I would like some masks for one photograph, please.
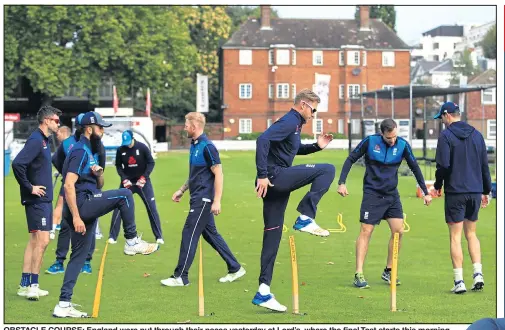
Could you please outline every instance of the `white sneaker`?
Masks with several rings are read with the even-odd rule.
[[[109,238],[108,241],[109,244],[115,244],[118,242],[112,238]]]
[[[50,232],[50,240],[54,240],[55,238],[55,232],[56,231],[52,230]]]
[[[161,280],[161,284],[165,286],[169,286],[173,287],[180,286],[187,286],[190,284],[184,284],[182,278],[180,277],[177,278],[171,277],[168,278],[163,280]]]
[[[18,291],[18,295],[23,296],[30,300],[39,300],[39,297],[43,296],[47,296],[50,292],[43,290],[40,289],[38,284],[32,284],[31,286],[27,287],[25,292],[23,295],[22,286]]]
[[[103,238],[103,234],[102,233],[98,233],[98,231],[95,235],[95,237],[98,241],[99,240]]]
[[[484,283],[483,275],[480,273],[475,273],[473,276],[473,284],[471,290],[474,291],[479,291],[483,289]]]
[[[70,306],[66,307],[61,307],[58,302],[53,311],[53,315],[54,317],[63,318],[69,317],[74,318],[87,318],[88,314],[84,312],[78,310],[73,307],[76,306],[80,306],[75,304],[70,304]]]
[[[466,287],[464,283],[464,281],[457,281],[459,282],[455,282],[455,284],[451,291],[452,292],[456,294],[462,294],[466,292]]]
[[[330,235],[329,231],[321,228],[313,219],[301,220],[299,216],[294,224],[293,229],[298,230],[302,232],[307,232],[313,235],[324,237],[326,237]]]
[[[26,286],[26,287],[19,286],[18,288],[17,295],[22,297],[26,297],[28,295],[28,291],[30,287]],[[47,296],[49,292],[44,290],[42,290],[39,288],[38,296],[40,297],[43,296]]]
[[[232,282],[246,274],[246,270],[242,267],[240,267],[240,268],[237,272],[233,273],[229,273],[225,276],[219,279],[219,282],[224,283],[228,282]]]
[[[264,296],[257,292],[252,302],[254,304],[258,306],[262,307],[275,311],[281,312],[285,312],[287,309],[287,307],[281,304],[276,300],[274,295],[273,294],[269,294]]]
[[[164,240],[160,238],[156,240],[156,243],[159,244],[163,245],[164,244]]]
[[[133,240],[133,245],[128,244],[128,242],[125,243],[124,250],[124,254],[132,256],[138,254],[148,255],[158,250],[160,246],[156,243],[148,243],[145,241],[141,240],[140,236],[135,238]]]

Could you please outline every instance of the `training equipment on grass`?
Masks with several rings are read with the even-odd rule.
[[[343,223],[343,217],[342,213],[339,213],[337,217],[337,223],[338,223],[340,227],[335,229],[326,229],[331,233],[342,233],[346,232],[346,227]]]
[[[288,227],[285,225],[283,225],[283,230],[281,231],[286,232],[288,231]]]
[[[104,253],[103,253],[99,271],[98,275],[97,286],[96,284],[95,296],[93,305],[92,318],[97,318],[98,316],[99,309],[101,297],[101,292],[103,280],[104,266],[109,243],[107,240],[104,250]],[[94,233],[90,233],[93,234],[94,236]]]
[[[392,313],[397,311],[396,306],[396,295],[397,277],[398,265],[399,243],[399,233],[395,233],[394,235],[393,248],[393,262],[391,272],[391,282],[390,286],[391,290],[391,309]]]
[[[409,232],[410,230],[410,226],[407,222],[407,215],[406,213],[402,214],[404,215],[403,228],[403,232]]]
[[[293,305],[293,314],[299,314],[299,297],[298,288],[299,290],[298,283],[298,273],[296,253],[296,249],[295,245],[294,236],[289,236],[290,252],[291,256],[292,276],[292,283]]]
[[[204,298],[203,277],[203,252],[202,247],[203,243],[201,238],[200,240],[199,245],[199,283],[198,287],[199,305],[199,316],[205,316],[204,307]]]

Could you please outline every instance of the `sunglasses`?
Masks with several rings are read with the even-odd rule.
[[[59,124],[60,122],[59,118],[46,118],[46,119],[54,121],[56,124]]]
[[[317,112],[317,109],[312,107],[311,105],[306,102],[302,102],[304,103],[311,109],[312,113],[313,114]]]

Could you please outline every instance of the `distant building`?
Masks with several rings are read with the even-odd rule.
[[[478,92],[467,93],[466,100],[466,118],[468,122],[479,130],[486,139],[496,139],[497,116],[496,109],[496,87]],[[474,78],[467,84],[470,86],[483,86],[496,85],[496,70],[487,70]]]
[[[412,57],[421,57],[429,61],[442,61],[445,59],[451,59],[454,55],[456,44],[461,43],[464,37],[464,26],[456,25],[442,25],[433,29],[423,33],[419,45],[412,50]]]

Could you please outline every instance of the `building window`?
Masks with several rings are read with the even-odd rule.
[[[239,65],[252,65],[252,50],[240,50],[239,53]]]
[[[338,133],[340,134],[344,134],[344,119],[339,119],[338,122]]]
[[[267,128],[269,128],[272,124],[272,119],[267,119]]]
[[[344,84],[340,84],[339,87],[339,99],[344,99],[345,97],[345,86]]]
[[[277,84],[277,98],[280,99],[285,99],[289,98],[289,84],[285,83],[281,83],[283,84]]]
[[[388,90],[391,90],[394,86],[395,85],[384,85],[383,84],[382,89]]]
[[[365,66],[367,65],[367,53],[366,51],[362,51],[362,65]]]
[[[289,49],[277,49],[276,56],[276,64],[279,65],[289,65],[289,57],[290,53]]]
[[[239,98],[242,99],[251,99],[252,97],[252,84],[240,84],[239,87]]]
[[[274,63],[274,50],[272,49],[270,49],[268,53],[268,62],[269,60],[268,64],[270,65],[273,65]]]
[[[435,43],[434,42],[433,47],[434,50],[439,49],[439,43]]]
[[[361,93],[366,93],[367,90],[366,85],[367,84],[363,84],[362,87]]]
[[[321,119],[317,119],[313,121],[313,133],[317,134],[321,134],[323,131],[323,120]]]
[[[359,134],[361,130],[360,128],[361,124],[361,120],[359,119],[351,119],[351,134],[356,135],[354,134]]]
[[[318,51],[314,50],[313,53],[313,65],[317,65],[322,66],[323,64],[323,51]]]
[[[347,64],[355,66],[360,64],[360,52],[358,51],[348,51],[347,54]]]
[[[296,50],[293,49],[292,51],[292,55],[291,62],[292,60],[292,65],[296,65]]]
[[[252,119],[239,119],[239,134],[245,134],[252,133]]]
[[[274,97],[274,86],[273,84],[269,84],[268,87],[268,93],[269,99],[273,99]]]
[[[493,89],[488,89],[482,90],[481,95],[481,103],[484,104],[496,104],[496,88],[491,88]]]
[[[434,61],[439,61],[439,55],[434,55],[433,58]]]
[[[382,65],[385,67],[394,67],[395,65],[395,53],[393,52],[382,52]]]
[[[487,119],[487,139],[496,139],[496,120],[492,119],[493,120],[489,119],[488,121]]]
[[[348,87],[348,98],[355,99],[359,99],[360,97],[360,85],[358,84],[349,84]]]
[[[345,55],[344,51],[339,51],[339,64],[340,66],[344,66],[345,62]]]
[[[292,92],[291,90],[292,94],[292,98],[294,99],[295,98],[297,94],[296,89],[296,84],[292,84]]]

